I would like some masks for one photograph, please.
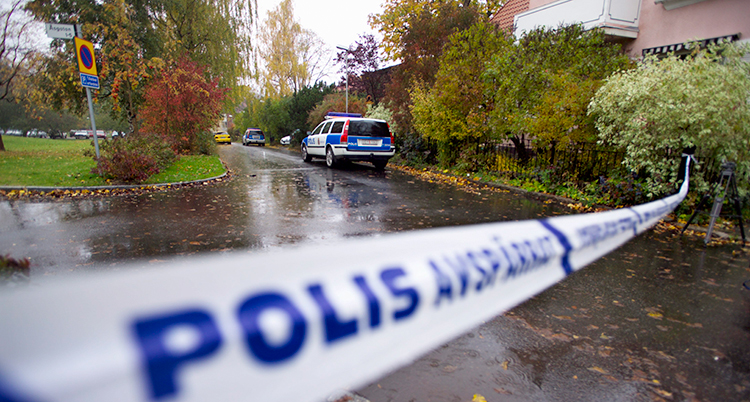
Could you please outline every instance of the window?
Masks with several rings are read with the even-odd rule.
[[[329,122],[327,123],[326,123],[321,132],[321,134],[326,134],[328,133],[330,128],[333,123],[334,122]]]
[[[344,122],[342,121],[336,121],[338,122],[334,122],[331,132],[333,134],[341,134],[343,131]]]
[[[322,126],[323,128],[323,123],[321,123],[315,128],[311,134],[312,135],[320,134],[321,130]]]
[[[391,137],[387,123],[383,122],[363,120],[357,121],[350,121],[349,134],[351,136],[374,137]]]

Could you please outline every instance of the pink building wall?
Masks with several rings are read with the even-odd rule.
[[[708,0],[691,5],[667,11],[661,4],[654,4],[654,0],[642,0],[640,18],[639,33],[637,39],[630,43],[626,44],[625,48],[631,55],[640,56],[642,49],[665,45],[678,44],[695,39],[705,39],[740,33],[740,40],[750,39],[750,0]]]
[[[643,49],[675,44],[680,44],[693,39],[705,39],[730,35],[739,33],[741,42],[750,40],[750,0],[707,0],[667,11],[661,4],[655,4],[653,0],[641,0],[638,37],[634,40],[628,40],[623,42],[626,51],[633,57],[640,57]],[[555,2],[557,0],[529,0],[529,10]]]

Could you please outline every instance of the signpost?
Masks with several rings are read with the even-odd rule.
[[[79,69],[81,84],[86,90],[92,130],[94,134],[94,141],[96,157],[98,160],[100,156],[98,138],[92,101],[90,88],[99,89],[99,79],[98,79],[94,53],[94,48],[92,43],[76,36],[74,39]]]
[[[100,89],[96,66],[93,43],[82,39],[81,25],[45,23],[47,36],[54,39],[74,40],[79,69],[81,84],[86,89],[91,125],[94,136],[94,141],[96,158],[99,159],[100,156],[96,126],[90,89]]]

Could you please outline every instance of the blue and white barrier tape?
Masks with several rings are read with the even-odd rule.
[[[91,276],[0,294],[0,401],[321,401],[336,388],[361,386],[412,360],[537,294],[648,229],[676,207],[688,193],[687,175],[679,193],[661,200],[626,209],[537,220],[436,229],[266,253],[200,257],[159,268]]]

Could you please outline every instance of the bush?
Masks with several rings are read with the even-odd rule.
[[[193,147],[191,149],[191,154],[196,155],[211,155],[216,153],[216,144],[214,139],[214,135],[209,132],[205,131],[197,134],[196,138],[193,143]],[[235,141],[241,141],[241,134],[238,140],[233,136],[231,137]]]
[[[750,49],[740,46],[729,46],[709,48],[685,59],[672,56],[662,60],[648,59],[637,69],[614,74],[597,93],[589,107],[589,112],[596,117],[601,141],[613,144],[626,150],[624,165],[632,171],[643,171],[646,175],[648,197],[655,197],[675,190],[679,184],[677,179],[680,153],[685,147],[697,147],[698,153],[709,159],[733,161],[737,163],[737,180],[741,193],[748,190],[747,184],[750,177],[750,105],[747,100],[750,95],[750,64],[743,62],[741,56]],[[691,187],[700,191],[706,190],[712,177],[705,177],[706,168],[693,172]],[[671,153],[676,156],[665,157]]]
[[[100,142],[100,157],[96,167],[92,169],[92,173],[96,174],[108,179],[123,183],[140,183],[169,166],[174,160],[176,156],[170,145],[157,136],[142,134],[133,134],[125,138]],[[91,151],[86,151],[89,155],[93,156]]]

